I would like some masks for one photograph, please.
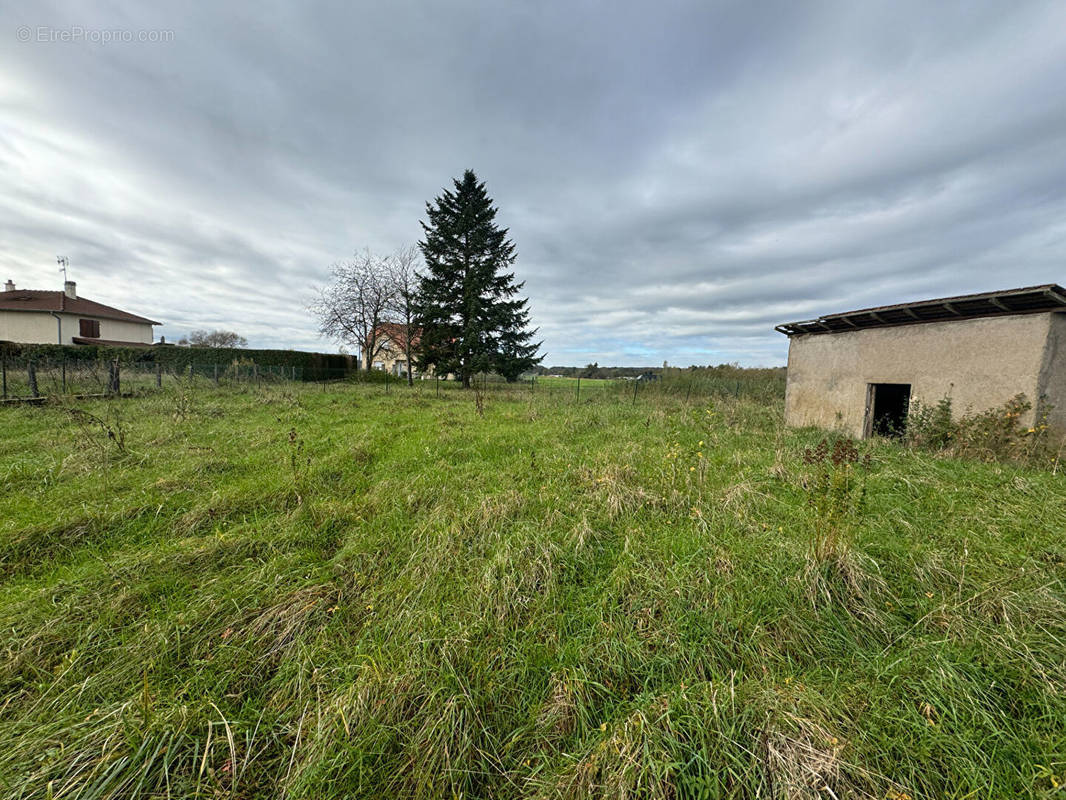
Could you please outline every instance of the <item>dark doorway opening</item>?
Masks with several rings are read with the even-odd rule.
[[[878,383],[869,385],[870,400],[869,407],[869,423],[868,432],[874,435],[890,437],[901,437],[905,431],[911,388],[911,384]]]

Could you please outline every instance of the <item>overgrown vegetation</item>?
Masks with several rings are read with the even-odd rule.
[[[922,405],[916,401],[908,414],[906,440],[914,446],[937,452],[947,452],[963,458],[974,458],[986,461],[1012,461],[1057,469],[1062,445],[1061,439],[1053,435],[1047,423],[1050,407],[1041,401],[1033,414],[1033,405],[1025,394],[1019,394],[1001,406],[983,412],[967,414],[954,418],[951,397],[944,397],[934,405]]]
[[[1066,775],[1066,491],[1052,470],[962,458],[886,442],[855,443],[781,428],[782,403],[752,388],[703,394],[680,386],[581,388],[562,382],[463,391],[450,384],[380,385],[186,387],[184,400],[169,392],[118,401],[85,401],[80,420],[61,405],[3,408],[0,453],[0,792],[4,797],[476,798],[1057,797]],[[122,451],[106,431],[121,430]]]

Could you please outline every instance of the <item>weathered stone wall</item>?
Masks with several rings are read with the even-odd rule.
[[[1038,390],[1044,401],[1050,408],[1048,423],[1060,432],[1066,432],[1066,314],[1055,313],[1050,315],[1049,334],[1047,340]]]

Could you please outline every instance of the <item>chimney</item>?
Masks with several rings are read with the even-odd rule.
[[[12,282],[9,278],[4,285],[4,290],[7,292],[15,291],[16,287],[13,281]]]
[[[64,282],[64,293],[68,299],[77,299],[76,288],[76,282],[68,280]]]

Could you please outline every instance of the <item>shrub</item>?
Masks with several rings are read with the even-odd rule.
[[[949,452],[953,455],[985,461],[1014,461],[1033,465],[1055,463],[1056,459],[1047,422],[1051,407],[1044,402],[1039,403],[1032,425],[1025,425],[1022,421],[1034,407],[1025,394],[1020,393],[1000,406],[953,420],[950,397],[943,398],[935,406],[922,406],[916,401],[912,406],[907,425],[907,440],[910,445],[922,449]]]
[[[932,450],[943,450],[950,446],[955,439],[957,431],[952,412],[952,402],[950,396],[945,396],[933,406],[925,405],[916,400],[911,403],[906,424],[906,441],[916,447]]]
[[[1015,459],[1023,455],[1025,430],[1019,420],[1033,408],[1024,394],[1018,394],[1002,406],[963,418],[959,421],[955,444],[958,454],[990,461]]]

